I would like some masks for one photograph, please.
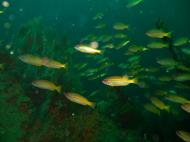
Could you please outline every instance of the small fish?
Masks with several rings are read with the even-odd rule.
[[[127,35],[123,33],[118,33],[114,35],[114,38],[123,39],[123,38],[127,38]]]
[[[190,41],[190,39],[187,37],[182,37],[180,38],[173,42],[175,43],[172,45],[177,46],[182,46],[189,43]]]
[[[66,98],[71,101],[82,105],[87,105],[93,108],[95,107],[95,104],[94,103],[90,101],[86,98],[77,93],[73,93],[69,92],[70,93],[65,93]]]
[[[107,34],[103,35],[98,38],[98,41],[105,42],[103,43],[108,42],[111,40],[112,40],[112,36]]]
[[[0,14],[3,14],[5,12],[1,10],[0,9]]]
[[[169,37],[170,39],[171,35],[171,32],[164,32],[163,30],[157,29],[151,29],[153,30],[148,30],[150,31],[146,32],[146,35],[152,38],[160,38]]]
[[[157,63],[163,66],[169,67],[178,65],[178,64],[175,60],[168,58],[165,58],[157,60]]]
[[[94,27],[97,29],[102,29],[106,27],[107,25],[104,23],[100,23],[96,26]]]
[[[137,55],[136,56],[132,56],[126,60],[128,61],[126,62],[134,63],[132,62],[140,61],[141,57],[142,56]]]
[[[88,46],[83,45],[79,45],[81,46],[76,47],[77,50],[85,53],[94,54],[100,54],[101,52],[101,51]]]
[[[4,64],[0,64],[0,70],[3,70],[4,68]]]
[[[190,73],[181,73],[183,74],[179,74],[174,76],[174,80],[182,82],[185,81],[189,81],[190,79]]]
[[[143,46],[135,45],[133,45],[128,48],[128,52],[133,53],[135,53],[145,51],[147,50],[147,48]]]
[[[153,49],[167,48],[168,46],[168,44],[160,42],[153,42],[151,43],[150,43],[146,46]]]
[[[61,93],[61,86],[57,86],[53,83],[49,81],[45,80],[35,80],[37,81],[33,81],[32,84],[34,86],[39,88],[53,91],[58,91],[56,92]]]
[[[82,63],[84,64],[78,64],[74,66],[79,70],[81,70],[85,68],[85,66],[86,68],[88,64],[86,63]]]
[[[113,27],[113,29],[118,30],[125,30],[129,28],[130,27],[126,24],[122,23],[116,23]]]
[[[39,57],[34,55],[26,54],[27,55],[23,55],[19,56],[19,58],[22,62],[33,65],[38,66],[42,66],[43,64],[43,59]]]
[[[190,71],[190,68],[182,64],[179,64],[177,67],[177,69],[184,71]]]
[[[66,65],[52,59],[49,59],[45,57],[44,59],[43,57],[43,65],[49,68],[54,68],[58,69],[61,68],[66,68]]]
[[[101,13],[97,13],[93,18],[93,20],[101,20],[104,16],[104,14],[100,12]]]
[[[102,83],[109,86],[113,86],[111,87],[116,86],[126,86],[133,83],[133,84],[137,84],[137,80],[135,79],[130,79],[129,77],[125,76],[112,76],[110,77],[109,77],[105,79],[101,82],[104,82]]]
[[[162,110],[165,110],[169,112],[170,108],[170,107],[164,104],[164,102],[163,102],[159,99],[155,97],[151,97],[150,99],[153,104],[158,108]]]
[[[185,104],[181,105],[181,108],[185,111],[189,113],[190,113],[190,103]]]
[[[176,133],[178,137],[182,139],[182,140],[186,142],[190,142],[190,133],[183,130],[177,130]]]
[[[144,104],[144,108],[148,111],[155,114],[160,116],[160,110],[158,109],[156,109],[158,108],[153,105],[149,103],[145,103],[147,104]]]
[[[187,99],[183,97],[176,95],[166,95],[165,98],[166,99],[172,102],[182,104],[190,103],[190,100]]]
[[[78,45],[74,48],[77,50],[84,53],[93,54],[101,54],[102,52],[102,51],[95,48],[90,45]]]
[[[114,48],[114,44],[110,43],[108,44],[107,44],[101,48],[107,48],[111,49]]]
[[[124,40],[126,41],[122,41],[117,47],[117,49],[119,49],[123,47],[124,47],[130,43],[130,41],[128,40]]]
[[[182,52],[188,55],[190,55],[190,48],[184,48],[183,47]]]
[[[127,8],[131,8],[136,6],[145,0],[130,0],[128,4],[127,3]]]

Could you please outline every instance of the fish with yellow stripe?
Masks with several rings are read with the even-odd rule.
[[[92,42],[89,44],[80,44],[74,47],[77,51],[84,53],[91,54],[100,54],[103,52],[101,50],[97,49],[99,45],[98,46],[98,42]]]
[[[45,66],[49,68],[56,68],[54,69],[66,68],[66,65],[61,63],[61,62],[51,59],[50,59],[46,57],[41,57],[34,55],[28,54],[23,55],[19,56],[19,58],[22,62],[36,66]]]
[[[163,102],[159,99],[155,97],[151,97],[150,100],[152,103],[153,104],[158,108],[161,110],[165,110],[169,112],[170,111],[170,107]]]
[[[32,85],[39,88],[53,91],[58,91],[56,92],[61,93],[61,86],[58,86],[51,82],[47,80],[36,80],[32,82]]]
[[[90,101],[86,98],[77,93],[69,92],[67,93],[65,93],[65,97],[69,100],[73,102],[78,103],[78,104],[86,106],[86,105],[91,107],[94,108],[95,106],[95,104],[94,103]]]
[[[152,38],[158,38],[162,39],[162,38],[166,37],[170,38],[171,36],[171,32],[165,32],[164,30],[160,29],[153,29],[148,31],[147,30],[146,35]]]
[[[186,131],[182,130],[177,130],[176,133],[178,137],[182,139],[182,140],[186,142],[190,142],[190,133]]]
[[[145,84],[141,82],[140,82],[135,78],[129,78],[129,77],[125,75],[126,76],[112,76],[105,78],[102,82],[103,84],[114,87],[119,86],[128,86],[130,84],[136,84],[140,86],[140,87],[144,87]]]

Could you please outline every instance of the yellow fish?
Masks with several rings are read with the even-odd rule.
[[[180,130],[176,131],[177,136],[179,137],[186,142],[190,142],[190,133],[183,130]]]
[[[104,14],[102,13],[97,13],[93,18],[93,20],[101,20],[104,16]]]
[[[126,24],[122,23],[116,23],[113,27],[113,29],[118,30],[124,30],[129,28],[130,27]]]
[[[147,48],[142,46],[134,45],[133,45],[128,48],[128,52],[133,53],[142,52],[147,50]]]
[[[35,80],[37,81],[33,81],[32,84],[34,86],[39,88],[53,91],[58,91],[56,92],[61,93],[61,86],[57,86],[53,83],[49,81],[45,80]]]
[[[105,85],[112,86],[126,86],[133,83],[133,84],[137,84],[137,80],[135,79],[130,79],[129,77],[125,76],[112,76],[110,77],[109,77],[105,79],[102,81]]]
[[[118,33],[113,37],[115,38],[124,39],[122,38],[127,38],[127,35],[123,33]]]
[[[33,65],[38,66],[46,66],[46,67],[59,69],[60,68],[65,68],[66,66],[66,65],[52,59],[48,59],[47,57],[42,58],[34,55],[28,54],[20,56],[19,57],[19,58],[22,62]]]
[[[0,64],[0,70],[3,70],[4,68],[4,64]]]
[[[97,49],[99,45],[98,44],[97,42],[91,42],[90,45],[78,45],[74,48],[77,50],[84,53],[93,54],[101,54],[102,53],[101,50],[99,50]]]
[[[174,80],[182,82],[185,81],[189,81],[190,79],[190,73],[181,73],[183,74],[179,74],[174,76]]]
[[[166,99],[172,102],[182,104],[190,103],[190,100],[187,99],[183,97],[175,95],[173,95],[169,94],[171,95],[166,95],[165,98]]]
[[[153,105],[148,103],[146,104],[144,104],[144,108],[148,111],[158,115],[160,116],[160,111],[161,110],[157,109],[158,108]]]
[[[130,42],[131,41],[127,40],[122,42],[118,45],[117,49],[119,49],[129,44]]]
[[[166,48],[168,47],[168,44],[160,42],[151,42],[153,43],[149,43],[147,46],[147,47],[155,49]]]
[[[19,56],[19,58],[22,62],[33,65],[38,66],[42,66],[43,64],[43,59],[39,57],[34,55],[26,54],[27,55],[23,55]]]
[[[181,105],[181,108],[185,111],[189,113],[190,113],[190,103],[185,104]]]
[[[171,67],[172,66],[177,66],[178,64],[178,62],[170,58],[162,58],[164,59],[159,59],[158,58],[157,63],[163,66]]]
[[[187,37],[182,37],[180,38],[175,41],[174,42],[174,46],[182,46],[186,44],[190,43],[190,39]]]
[[[95,107],[95,104],[94,103],[90,101],[86,98],[77,93],[73,93],[69,92],[70,93],[65,93],[66,98],[71,101],[82,105],[87,105],[93,108]]]
[[[172,80],[172,77],[168,76],[161,76],[157,79],[159,79],[159,81],[168,82]]]
[[[100,23],[96,26],[94,27],[97,29],[102,29],[106,27],[107,25],[104,23]]]
[[[152,38],[158,38],[171,37],[171,32],[164,32],[163,30],[157,29],[153,29],[151,30],[147,32],[146,31],[146,35]]]
[[[66,66],[66,65],[52,59],[44,58],[43,59],[43,65],[50,68],[54,68],[58,69],[61,68],[65,68]]]
[[[159,99],[155,97],[151,97],[150,99],[153,104],[158,108],[162,110],[165,110],[169,112],[170,108],[170,107],[164,104],[164,102],[163,102]]]

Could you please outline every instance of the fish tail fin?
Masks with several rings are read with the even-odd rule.
[[[91,102],[90,101],[88,105],[92,108],[94,109],[95,107],[95,103]]]
[[[99,54],[103,54],[103,51],[100,50],[98,53]]]
[[[146,84],[145,83],[138,80],[139,79],[134,79],[134,83],[138,85],[140,88],[145,88],[146,86]]]
[[[60,93],[61,93],[61,86],[57,86],[56,89],[57,92]]]
[[[67,64],[64,64],[60,67],[64,68],[67,68]]]
[[[124,74],[123,77],[126,78],[124,77],[129,78],[132,80],[129,82],[136,84],[138,84],[139,80],[138,79],[133,77],[134,76],[129,76],[128,74]]]
[[[172,32],[169,32],[165,35],[169,38],[173,37],[172,36]]]

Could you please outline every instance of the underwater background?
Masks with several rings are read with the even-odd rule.
[[[0,142],[177,142],[190,141],[190,45],[190,0],[184,0],[10,0],[6,1],[0,0],[0,68]]]

